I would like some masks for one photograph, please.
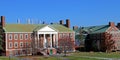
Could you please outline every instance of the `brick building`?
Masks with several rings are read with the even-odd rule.
[[[65,40],[66,37],[69,41],[70,41],[72,46],[70,51],[74,51],[74,39],[75,41],[74,36],[75,38],[74,34],[74,30],[73,32],[70,28],[67,28],[70,27],[70,21],[68,20],[66,20],[66,24],[67,22],[66,26],[68,26],[66,27],[60,24],[48,24],[50,25],[46,24],[6,24],[5,21],[5,17],[3,16],[1,16],[1,33],[3,33],[3,39],[5,42],[3,48],[4,48],[4,52],[6,56],[13,55],[23,55],[27,54],[28,55],[35,54],[39,52],[43,53],[44,54],[48,54],[46,53],[52,54],[56,54],[58,48],[62,46],[59,44],[62,44],[58,42],[62,40],[61,39]]]
[[[115,22],[109,22],[109,24],[107,25],[94,26],[86,27],[82,27],[82,28],[77,30],[78,32],[75,33],[79,33],[81,29],[82,29],[83,34],[86,35],[85,42],[85,46],[87,51],[106,51],[106,45],[104,45],[111,42],[106,42],[106,38],[107,34],[105,33],[109,33],[111,36],[110,40],[111,38],[114,43],[112,45],[114,46],[110,49],[113,51],[120,50],[120,31],[116,26],[114,23]],[[108,44],[107,47],[109,46]]]

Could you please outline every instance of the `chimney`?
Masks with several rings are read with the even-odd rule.
[[[54,23],[49,23],[52,25]]]
[[[1,16],[1,26],[4,27],[5,27],[5,17],[3,16]]]
[[[30,24],[30,19],[29,20],[28,18],[27,23]]]
[[[78,26],[73,26],[73,30],[77,30],[78,28]]]
[[[42,23],[43,24],[45,24],[44,20]]]
[[[60,20],[60,24],[63,25],[64,25],[64,21],[62,20]]]
[[[17,23],[20,24],[20,19],[17,19]]]
[[[66,27],[70,28],[70,20],[68,19],[66,19]]]
[[[120,26],[120,23],[117,23],[117,26]]]
[[[114,27],[115,26],[114,22],[109,22],[109,26]]]

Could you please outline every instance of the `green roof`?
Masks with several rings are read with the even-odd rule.
[[[62,25],[58,24],[51,24],[53,25],[48,25],[59,31],[60,32],[67,32],[65,31],[70,32],[74,32],[74,31]]]
[[[91,34],[97,33],[101,33],[106,32],[106,31],[109,27],[109,25],[101,25],[99,26],[93,26],[87,27],[83,27],[82,30],[87,32]],[[78,30],[81,30],[79,29],[75,31],[78,32]]]
[[[47,24],[6,24],[4,28],[5,32],[31,32],[36,31],[46,26],[47,26]],[[74,32],[74,31],[62,25],[58,24],[51,24],[53,25],[48,25],[50,27],[58,31],[59,32]]]

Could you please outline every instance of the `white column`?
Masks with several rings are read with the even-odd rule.
[[[53,44],[55,48],[55,41],[56,43],[55,38],[55,33],[53,36]]]
[[[52,34],[50,34],[50,48],[52,48]]]
[[[58,34],[56,34],[56,44],[58,48]]]
[[[46,48],[46,37],[44,33],[44,44],[43,42],[44,48]]]
[[[35,36],[35,48],[37,48],[37,42],[36,33]]]
[[[37,34],[38,36],[37,35],[38,39],[38,49],[39,47],[39,34]]]

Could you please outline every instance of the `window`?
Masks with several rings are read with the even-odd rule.
[[[25,34],[25,40],[29,39],[28,38],[28,34]]]
[[[23,34],[20,34],[20,40],[23,40]]]
[[[30,34],[30,40],[32,40],[32,36],[34,35]]]
[[[9,40],[12,40],[12,34],[9,34]]]
[[[63,33],[59,34],[59,38],[62,38],[62,34]]]
[[[23,42],[20,42],[20,47],[23,47]]]
[[[15,49],[16,48],[18,47],[18,43],[16,41],[14,44]]]
[[[12,48],[12,44],[13,46],[12,42],[9,42],[9,48]]]
[[[18,34],[15,34],[14,37],[15,40],[19,39],[18,38]]]
[[[66,35],[67,34],[63,33],[63,37],[66,37]]]

